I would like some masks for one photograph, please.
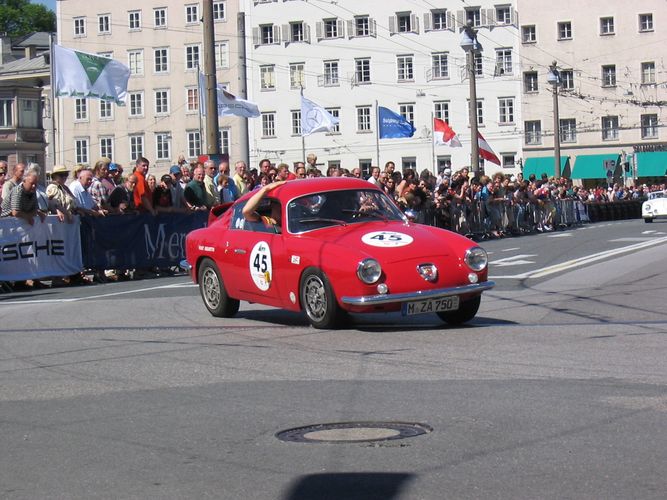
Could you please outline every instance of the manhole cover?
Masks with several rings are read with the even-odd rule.
[[[281,431],[276,434],[277,438],[283,441],[292,442],[325,443],[353,443],[385,441],[403,439],[417,436],[431,432],[433,429],[428,425],[417,423],[389,422],[344,422],[340,423],[329,423],[312,425]]]

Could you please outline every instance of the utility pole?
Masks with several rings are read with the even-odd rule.
[[[204,70],[206,113],[206,133],[207,155],[220,155],[218,139],[219,135],[217,93],[217,84],[214,49],[215,45],[213,15],[213,0],[203,0],[203,42]]]
[[[559,114],[558,89],[561,84],[561,79],[560,74],[557,68],[557,62],[553,61],[552,65],[549,68],[549,72],[547,76],[547,81],[552,85],[553,99],[553,111],[554,133],[554,175],[557,180],[560,176],[560,155],[560,137]]]

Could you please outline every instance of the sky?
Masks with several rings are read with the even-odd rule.
[[[55,12],[56,8],[56,0],[31,0],[31,3],[40,4],[44,5],[48,8]]]

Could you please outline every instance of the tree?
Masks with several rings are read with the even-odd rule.
[[[4,32],[11,37],[17,37],[38,31],[53,32],[56,30],[56,14],[43,5],[29,3],[29,0],[0,0],[0,32]]]

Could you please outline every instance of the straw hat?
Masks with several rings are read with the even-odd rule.
[[[64,173],[69,174],[70,171],[66,166],[62,165],[55,165],[51,174],[51,175]]]

